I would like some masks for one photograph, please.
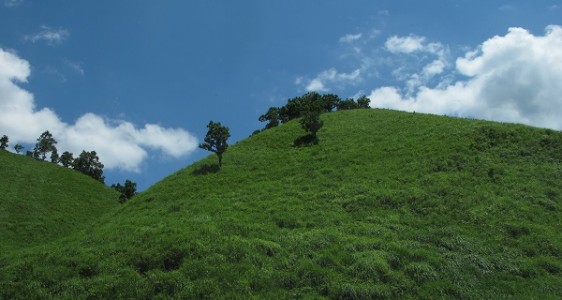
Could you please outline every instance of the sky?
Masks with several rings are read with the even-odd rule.
[[[42,132],[49,130],[58,142],[58,152],[69,151],[77,155],[83,150],[96,150],[104,167],[107,184],[134,180],[142,190],[178,170],[210,154],[197,146],[205,136],[209,120],[217,121],[231,128],[231,145],[264,126],[257,119],[272,106],[283,106],[288,99],[312,91],[337,94],[342,98],[369,96],[373,107],[518,123],[562,131],[562,0],[507,1],[431,0],[426,1],[316,0],[192,0],[122,0],[118,1],[30,0],[0,0],[0,134],[9,136],[11,148],[18,143],[31,150]]]

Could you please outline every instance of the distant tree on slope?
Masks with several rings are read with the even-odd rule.
[[[85,151],[81,151],[83,152],[73,161],[73,169],[89,176],[103,183],[105,178],[103,175],[103,171],[104,165],[100,162],[96,152],[94,151],[89,152]]]
[[[59,162],[65,167],[72,167],[73,161],[74,161],[73,154],[67,151],[63,152],[59,159]]]
[[[34,155],[34,157],[40,159],[45,160],[47,156],[47,153],[51,152],[56,151],[56,147],[54,146],[58,143],[57,142],[49,131],[44,131],[41,135],[37,140],[37,142],[33,151]]]
[[[18,154],[22,152],[24,148],[21,144],[16,144],[14,147],[14,149],[16,152]]]
[[[208,125],[207,124],[208,131],[204,139],[204,143],[200,144],[199,147],[208,151],[214,152],[218,158],[219,169],[222,167],[222,157],[223,153],[227,150],[228,146],[227,139],[230,137],[229,128],[224,126],[219,122],[210,121]]]
[[[0,148],[1,150],[5,150],[8,146],[9,139],[8,136],[4,135],[0,138]]]
[[[120,203],[123,203],[135,196],[137,194],[136,191],[137,184],[127,179],[124,184],[124,185],[119,184],[121,183],[113,184],[111,187],[121,193],[119,200]]]

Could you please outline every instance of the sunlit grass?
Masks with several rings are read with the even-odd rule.
[[[525,298],[556,299],[562,292],[562,217],[562,136],[560,132],[523,126],[382,110],[354,110],[321,115],[325,126],[318,132],[319,144],[295,148],[293,140],[305,134],[296,121],[260,133],[231,147],[225,154],[222,170],[213,169],[217,157],[211,156],[170,176],[104,217],[97,225],[72,235],[62,241],[31,249],[9,259],[0,258],[0,296],[6,298],[204,298],[244,299],[315,298],[353,299],[401,298]]]

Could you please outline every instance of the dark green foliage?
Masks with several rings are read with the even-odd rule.
[[[100,162],[98,157],[96,151],[86,152],[88,151],[82,151],[82,153],[73,161],[72,165],[73,169],[91,177],[103,183],[105,178],[103,175],[103,171],[104,165]]]
[[[58,164],[59,162],[60,157],[56,148],[54,146],[51,152],[51,162],[55,164]]]
[[[317,133],[323,125],[323,121],[321,120],[320,119],[320,113],[317,111],[312,110],[305,113],[300,120],[301,127],[311,135],[315,140],[317,136]]]
[[[74,159],[73,156],[73,154],[67,151],[64,151],[60,157],[59,162],[65,167],[72,167]]]
[[[265,114],[259,117],[259,121],[262,122],[269,122],[265,125],[265,129],[269,129],[277,126],[281,123],[280,109],[276,107],[271,107]]]
[[[123,203],[135,196],[137,194],[136,190],[137,184],[127,179],[124,184],[124,185],[119,184],[121,183],[114,184],[110,187],[118,191],[120,193],[119,200],[120,203]]]
[[[523,126],[374,109],[321,114],[324,125],[317,135],[323,142],[316,147],[293,147],[294,138],[302,134],[300,123],[294,120],[238,143],[224,154],[230,165],[219,172],[212,156],[173,174],[102,217],[96,224],[58,240],[20,251],[0,251],[0,298],[61,299],[324,299],[559,299],[562,292],[562,237],[560,233],[562,206],[562,156],[562,133]],[[21,222],[6,229],[25,228],[29,223]],[[107,197],[113,204],[116,194]]]
[[[357,99],[357,108],[363,109],[367,109],[370,108],[370,99],[364,95]]]
[[[310,92],[302,96],[289,99],[286,105],[279,108],[275,107],[271,107],[264,115],[260,116],[259,121],[262,122],[268,122],[264,129],[269,129],[298,118],[302,117],[307,113],[311,111],[312,107],[320,113],[330,112],[337,106],[341,99],[337,95],[331,94],[320,95],[319,93],[314,92]]]
[[[14,147],[14,151],[15,150],[17,154],[20,154],[23,150],[24,148],[25,147],[20,144],[16,144]]]
[[[4,135],[0,138],[0,150],[5,150],[8,146],[9,139],[8,136]]]
[[[51,152],[56,151],[56,146],[57,142],[49,131],[44,131],[41,135],[37,140],[37,142],[33,151],[34,157],[38,159],[45,160],[47,156],[47,153]]]
[[[228,145],[227,141],[230,136],[229,129],[228,127],[224,126],[219,122],[210,121],[208,125],[207,124],[208,131],[204,139],[204,143],[200,144],[199,147],[208,151],[214,152],[217,155],[219,168],[223,167],[222,166],[222,158],[224,153],[227,149],[229,145]]]

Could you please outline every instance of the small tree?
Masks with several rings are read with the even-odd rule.
[[[73,154],[67,151],[66,151],[60,156],[59,161],[64,167],[71,167],[74,161]]]
[[[91,177],[103,183],[105,178],[103,175],[103,171],[104,165],[100,162],[96,152],[94,151],[89,152],[85,151],[81,151],[83,152],[73,161],[73,169],[78,171]]]
[[[259,117],[259,121],[262,122],[268,122],[265,127],[265,129],[269,129],[275,127],[279,125],[281,121],[280,113],[280,109],[276,107],[270,107],[268,111],[263,115]]]
[[[228,146],[227,140],[230,136],[229,129],[228,127],[222,126],[220,122],[215,123],[211,120],[207,126],[208,131],[204,139],[205,142],[199,145],[200,148],[213,152],[217,155],[220,169],[222,166],[222,157],[223,153],[227,150]]]
[[[60,158],[58,153],[57,149],[53,147],[52,151],[51,152],[51,162],[55,164],[58,164]]]
[[[128,200],[135,196],[137,194],[136,191],[137,184],[129,180],[126,180],[123,187],[120,183],[114,184],[111,187],[121,193],[119,200],[120,203],[123,203]]]
[[[321,128],[323,126],[323,122],[324,121],[320,120],[320,115],[319,111],[311,110],[312,111],[307,111],[303,116],[300,121],[301,127],[305,130],[315,139],[317,138],[317,133]]]
[[[56,147],[54,146],[58,143],[57,142],[49,131],[45,131],[37,140],[37,142],[34,149],[34,156],[43,160],[45,160],[47,156],[47,153],[51,152],[56,151]]]
[[[19,154],[23,151],[24,147],[20,144],[16,144],[14,147],[14,151],[15,150],[17,154]]]
[[[4,135],[0,138],[0,148],[1,150],[5,150],[8,146],[9,139],[8,136]]]
[[[367,109],[371,107],[369,105],[371,100],[367,97],[364,95],[357,100],[357,104],[358,108],[363,108]]]

